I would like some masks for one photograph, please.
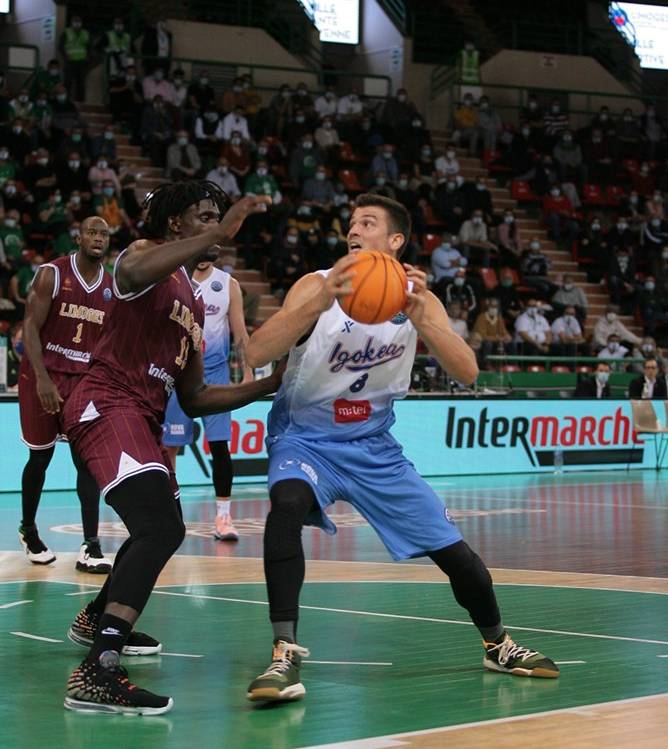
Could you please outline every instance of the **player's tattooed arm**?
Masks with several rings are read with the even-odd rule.
[[[186,414],[192,418],[233,410],[253,402],[276,391],[280,385],[285,367],[283,363],[277,367],[272,375],[266,378],[236,385],[205,385],[203,374],[203,360],[200,352],[196,352],[189,360],[184,370],[177,380],[176,387],[179,403]]]
[[[300,278],[288,292],[282,308],[252,334],[248,347],[248,360],[251,367],[258,367],[286,356],[292,347],[310,334],[322,313],[330,308],[336,299],[350,293],[351,283],[354,273],[349,267],[356,261],[354,255],[346,255],[335,264],[327,276],[313,273]]]
[[[40,332],[50,312],[55,286],[55,271],[48,266],[41,269],[37,274],[32,284],[26,300],[26,313],[23,326],[23,338],[26,353],[36,375],[36,385],[37,393],[43,408],[49,413],[57,413],[63,400],[47,371],[44,362]]]

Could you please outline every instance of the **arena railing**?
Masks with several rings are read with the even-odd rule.
[[[485,357],[486,361],[503,365],[521,364],[532,365],[543,365],[547,367],[558,365],[573,367],[582,366],[594,366],[602,361],[608,363],[613,371],[617,369],[617,366],[625,367],[630,364],[641,364],[645,361],[644,357],[609,358],[590,356],[573,356],[539,355],[516,355],[494,354]]]

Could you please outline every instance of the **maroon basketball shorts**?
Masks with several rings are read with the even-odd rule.
[[[65,410],[64,424],[68,438],[97,482],[103,496],[126,480],[143,472],[160,470],[169,476],[175,496],[179,496],[178,485],[166,450],[162,445],[162,426],[151,416],[128,403],[123,403],[102,396],[96,399],[91,389],[77,388]]]
[[[32,367],[21,366],[19,376],[18,389],[21,432],[21,439],[30,449],[41,450],[50,448],[60,439],[65,439],[65,433],[62,420],[63,409],[66,402],[61,403],[61,411],[54,414],[47,413],[43,408],[37,394],[36,377]],[[62,398],[66,401],[80,376],[51,376],[57,387]]]

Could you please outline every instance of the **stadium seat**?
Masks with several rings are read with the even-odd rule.
[[[483,164],[490,174],[494,174],[507,173],[512,171],[510,166],[499,162],[502,155],[501,151],[497,150],[486,149],[483,154]]]
[[[423,211],[425,222],[428,227],[443,227],[442,222],[436,217],[430,204],[426,203],[423,207]]]
[[[637,160],[633,159],[624,159],[622,162],[623,169],[629,174],[633,174],[639,171],[639,164]]]
[[[343,162],[348,162],[357,163],[362,161],[361,157],[358,156],[354,151],[350,143],[343,140],[340,144],[340,149],[339,153],[340,157]]]
[[[596,184],[588,183],[583,184],[583,203],[588,206],[600,206],[606,204],[606,198],[600,186]]]
[[[541,202],[541,198],[536,196],[528,182],[516,179],[511,182],[511,197],[519,202]]]
[[[545,372],[545,366],[536,364],[531,364],[533,365],[528,365],[526,371],[536,373]]]
[[[501,370],[503,372],[520,372],[521,368],[517,365],[512,364],[502,365]]]
[[[553,365],[551,368],[551,373],[571,373],[571,369],[568,366],[564,365]]]
[[[353,192],[362,192],[363,188],[359,181],[358,175],[355,171],[348,169],[343,169],[339,171],[338,176],[346,190]]]
[[[587,365],[577,365],[576,368],[576,373],[581,374],[586,374],[590,373],[594,370],[591,366]]]
[[[423,236],[422,249],[419,255],[430,256],[437,247],[441,244],[442,240],[439,234],[428,233]]]
[[[495,289],[498,285],[498,278],[496,272],[493,268],[480,268],[479,272],[482,278],[484,285],[487,290],[491,290]]]
[[[606,204],[610,206],[615,207],[619,205],[624,197],[624,190],[621,186],[617,185],[608,185],[605,189]]]

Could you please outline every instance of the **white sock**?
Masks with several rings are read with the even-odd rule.
[[[230,515],[231,500],[218,500],[217,498],[216,502],[217,514],[218,518],[226,515]]]

